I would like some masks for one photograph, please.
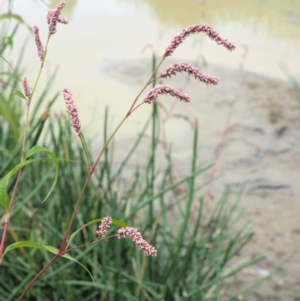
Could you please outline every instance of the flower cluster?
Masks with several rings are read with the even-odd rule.
[[[99,227],[99,230],[96,232],[99,238],[100,237],[106,236],[105,235],[112,222],[112,218],[110,216],[106,216],[108,217],[103,218],[101,223]]]
[[[70,124],[74,129],[78,136],[81,132],[81,124],[79,119],[79,115],[77,107],[74,102],[72,94],[70,90],[68,89],[64,89],[63,92],[63,97],[64,97],[67,108],[68,113],[69,111],[70,117]]]
[[[211,26],[203,24],[204,25],[191,25],[184,29],[177,35],[172,39],[163,56],[163,60],[167,57],[172,55],[172,54],[177,48],[185,39],[185,38],[194,33],[204,32],[213,40],[218,44],[223,46],[231,51],[235,49],[235,45],[220,36]],[[203,83],[217,85],[219,80],[217,77],[208,75],[200,72],[200,70],[194,66],[190,64],[184,62],[182,63],[172,65],[165,70],[160,73],[160,78],[166,78],[175,75],[180,72],[186,72]],[[159,94],[169,94],[172,96],[176,97],[185,102],[189,102],[190,96],[181,92],[170,86],[164,85],[158,85],[149,90],[143,101],[147,103],[152,103],[156,99]]]
[[[61,17],[60,14],[62,10],[66,4],[65,1],[62,1],[57,7],[56,9],[51,9],[48,11],[47,18],[47,22],[49,26],[49,35],[52,35],[56,33],[56,28],[57,22],[64,24],[68,24],[68,20],[64,18]]]
[[[223,38],[219,36],[218,32],[214,30],[211,26],[203,24],[201,25],[191,25],[184,29],[177,35],[173,38],[170,44],[166,49],[164,54],[164,58],[165,58],[172,55],[172,54],[179,45],[184,41],[186,37],[190,36],[192,34],[202,32],[206,33],[208,36],[218,44],[223,46],[229,50],[231,50],[230,51],[235,49],[235,45]]]
[[[145,102],[150,104],[151,103],[161,94],[169,94],[174,97],[176,97],[182,101],[187,102],[191,101],[190,100],[190,96],[181,92],[182,91],[177,90],[174,88],[170,86],[166,85],[158,85],[151,89],[150,89],[145,98],[144,101]]]
[[[40,38],[39,31],[38,27],[37,26],[33,26],[35,39],[36,45],[37,46],[38,54],[40,58],[41,62],[43,60],[44,56],[44,51],[42,43]]]
[[[141,233],[136,229],[132,227],[125,227],[127,228],[122,228],[118,230],[118,238],[126,237],[130,237],[133,242],[147,255],[150,256],[156,256],[157,254],[157,250],[146,241],[143,239]]]
[[[190,75],[195,77],[194,78],[199,80],[207,84],[211,84],[215,85],[218,84],[218,79],[217,77],[208,75],[200,72],[200,70],[192,65],[187,63],[178,63],[180,64],[175,64],[168,67],[165,71],[161,72],[160,76],[163,78],[168,77],[172,77],[170,76],[175,75],[180,72],[186,72]]]
[[[25,94],[27,98],[30,98],[31,94],[28,84],[27,78],[25,76],[22,81],[23,89]]]

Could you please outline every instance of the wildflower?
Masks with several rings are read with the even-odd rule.
[[[30,98],[31,95],[27,80],[27,79],[25,76],[22,81],[23,89],[25,94],[27,98]]]
[[[108,216],[104,218],[103,218],[101,223],[99,227],[99,230],[95,233],[97,233],[99,237],[101,237],[105,236],[106,233],[112,222],[112,218]]]
[[[156,256],[157,254],[157,250],[146,241],[143,239],[141,233],[136,229],[132,227],[125,227],[127,228],[122,228],[118,230],[118,238],[126,237],[130,237],[133,242],[147,255],[150,256]]]
[[[81,132],[81,124],[79,119],[79,115],[77,107],[74,103],[73,97],[71,91],[68,89],[64,89],[63,92],[63,97],[64,97],[68,112],[69,112],[70,116],[70,124],[74,129],[78,136]]]
[[[235,45],[223,38],[219,36],[218,32],[214,30],[211,26],[203,24],[204,25],[191,25],[184,29],[179,34],[174,37],[170,44],[166,49],[164,54],[164,58],[165,58],[172,55],[172,54],[176,49],[184,40],[184,39],[190,35],[195,33],[204,32],[213,40],[219,45],[221,45],[231,51],[235,49]]]
[[[64,24],[68,24],[68,19],[64,18],[60,16],[59,16],[57,20],[57,22]]]
[[[64,2],[63,0],[57,7],[56,9],[51,9],[48,11],[47,18],[47,22],[49,25],[49,34],[52,35],[56,33],[56,28],[57,22],[64,23],[62,24],[67,24],[68,22],[68,20],[61,17],[60,16],[61,11],[64,7],[66,4],[65,0]]]
[[[160,94],[169,94],[172,96],[176,97],[185,102],[189,102],[190,98],[190,96],[181,92],[182,91],[177,90],[174,88],[170,86],[166,85],[158,85],[156,86],[150,90],[144,100],[144,102],[149,103],[153,102]]]
[[[43,46],[40,39],[39,30],[37,26],[33,26],[35,39],[36,45],[37,46],[38,54],[40,58],[40,60],[43,60],[44,55],[44,51]]]
[[[47,24],[50,25],[52,17],[55,11],[55,9],[49,9],[47,15],[46,19],[47,17]]]
[[[56,10],[54,9],[50,9],[49,11],[48,9],[47,18],[47,24],[49,24],[50,26],[51,19],[53,15]],[[57,22],[64,24],[68,24],[68,19],[62,18],[64,17],[59,16],[57,20]]]
[[[207,84],[211,84],[215,85],[218,83],[218,79],[219,78],[202,73],[201,73],[199,69],[187,63],[178,63],[180,64],[175,64],[168,67],[165,71],[161,72],[160,76],[164,78],[167,77],[171,77],[172,75],[176,75],[176,73],[181,72],[186,72],[190,75],[194,76],[194,78],[206,83]]]

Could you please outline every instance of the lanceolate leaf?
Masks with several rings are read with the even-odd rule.
[[[9,106],[9,102],[7,102],[1,95],[0,98],[0,114],[9,124],[13,131],[14,137],[16,142],[19,138],[19,133],[17,121],[12,111]]]
[[[21,92],[17,90],[13,90],[15,91],[12,91],[9,97],[8,102],[9,103],[10,103],[14,95],[16,95],[21,98],[25,100],[26,100],[26,99],[25,95]]]
[[[12,176],[22,168],[31,163],[38,160],[27,160],[23,162],[14,167],[7,175],[0,180],[0,206],[2,206],[6,209],[7,209],[9,202],[9,197],[7,191],[7,186]]]
[[[27,165],[34,162],[39,161],[44,159],[28,159],[36,153],[39,152],[44,152],[49,155],[55,166],[56,171],[54,180],[49,192],[43,201],[45,201],[49,196],[53,190],[56,184],[58,177],[58,160],[54,154],[55,153],[53,153],[47,149],[39,146],[35,146],[29,150],[26,155],[26,160],[23,162],[14,167],[5,177],[0,180],[0,206],[2,206],[6,209],[7,209],[9,202],[9,197],[7,191],[7,186],[12,176]]]
[[[58,249],[51,246],[45,245],[40,244],[32,241],[20,241],[7,246],[6,248],[1,259],[10,251],[14,249],[27,247],[40,249],[41,250],[47,251],[54,254],[58,254]],[[86,266],[85,266],[68,254],[60,255],[60,257],[62,257],[68,260],[74,261],[75,262],[83,267],[88,273],[93,282],[94,280],[94,279],[91,273],[87,268]]]
[[[7,40],[7,42],[11,49],[13,46],[13,37],[9,36],[7,36],[3,38],[6,42]]]
[[[57,182],[58,176],[58,160],[54,153],[43,147],[37,146],[33,146],[26,154],[26,159],[32,156],[36,153],[39,152],[43,152],[50,156],[55,166],[55,175],[54,180],[49,192],[43,201],[43,202],[49,197],[55,186]]]
[[[6,14],[1,14],[0,17],[0,21],[4,19],[13,19],[20,23],[24,24],[28,29],[31,33],[32,32],[32,28],[24,22],[23,18],[20,15],[11,13],[4,13]]]

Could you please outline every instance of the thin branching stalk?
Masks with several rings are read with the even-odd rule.
[[[209,37],[230,50],[234,50],[234,45],[221,38],[211,27],[204,25],[195,25],[189,27],[180,34],[176,36],[166,50],[159,64],[153,68],[154,70],[149,79],[133,101],[126,114],[119,124],[106,141],[99,154],[91,167],[89,155],[86,144],[84,139],[81,140],[88,163],[89,171],[78,197],[61,243],[58,252],[30,282],[17,300],[20,301],[37,280],[52,264],[59,257],[73,250],[96,243],[99,239],[87,244],[83,244],[68,250],[68,239],[82,200],[91,178],[99,162],[106,150],[109,144],[128,117],[138,108],[145,103],[150,103],[154,101],[159,94],[169,94],[182,100],[188,102],[190,97],[171,87],[166,85],[155,86],[155,79],[157,71],[165,59],[172,54],[185,38],[191,34],[199,32],[206,32]],[[48,46],[51,35],[56,32],[56,23],[60,21],[65,22],[63,18],[59,19],[60,10],[66,5],[63,0],[58,6],[56,10],[50,10],[47,15],[49,27],[49,32],[44,54],[39,50],[39,55],[41,59],[41,66],[33,88],[32,94],[28,96],[26,119],[22,146],[21,155],[21,162],[25,161],[25,151],[27,134],[29,123],[30,104],[40,78],[46,56]],[[137,246],[149,255],[156,256],[156,249],[143,240],[141,234],[136,228],[129,227],[118,230],[118,238],[129,236]],[[188,64],[183,63],[177,66],[171,66],[165,76],[162,73],[160,77],[168,76],[177,72],[185,71],[197,78],[203,81],[210,81],[215,82],[211,77],[207,77],[199,73],[199,70]],[[71,124],[79,136],[81,135],[81,126],[79,121],[77,107],[75,111],[71,91],[65,88],[64,95],[66,102],[69,106],[68,110],[71,116]],[[188,217],[193,196],[194,188],[194,176],[190,181],[189,204],[185,216],[184,224],[176,244],[181,247],[183,240],[184,232],[187,227]],[[5,231],[1,241],[2,252],[10,215],[22,172],[22,169],[20,169],[10,202]],[[157,143],[155,140],[156,129],[154,123],[153,127],[152,156],[151,184],[150,188],[152,194],[154,189],[153,184],[155,176],[154,171],[154,150]],[[141,95],[152,82],[154,86],[149,92],[147,96],[141,104],[136,104]],[[195,154],[193,162],[192,174],[196,174],[195,163]],[[158,219],[152,229],[151,238],[153,237],[158,221]],[[153,122],[156,122],[155,114],[153,112]],[[151,210],[150,214],[152,220],[153,210],[151,206]],[[136,293],[139,295],[141,289],[139,288]],[[38,48],[42,46],[38,40]],[[146,268],[145,261],[142,269]],[[142,280],[145,273],[141,273]],[[175,250],[178,255],[180,250]]]
[[[153,77],[156,73],[157,70],[162,63],[164,59],[163,58],[156,68],[147,82],[138,95],[134,100],[127,114],[113,132],[104,145],[93,165],[90,170],[89,174],[85,182],[81,191],[78,199],[75,206],[66,231],[63,239],[59,248],[57,256],[65,254],[68,250],[66,250],[67,239],[68,239],[70,232],[76,216],[85,191],[91,178],[91,177],[95,170],[100,160],[108,145],[125,121],[136,108],[134,107],[139,97],[143,92],[149,84],[151,84]],[[47,270],[45,268],[38,273],[36,277],[34,277],[28,286],[27,292],[41,275]],[[54,261],[52,262],[48,262],[47,267],[51,265]],[[17,301],[22,300],[21,296],[25,295],[22,294]],[[137,106],[138,108],[141,104]]]
[[[39,277],[55,262],[60,256],[59,254],[55,254],[53,258],[43,267],[37,275],[36,273],[36,275],[28,285],[21,294],[17,300],[17,301],[21,301],[32,286]]]
[[[49,43],[50,36],[48,36],[47,42],[46,44],[45,51],[37,77],[31,94],[28,98],[27,104],[25,125],[23,137],[22,142],[21,154],[20,163],[24,162],[26,158],[25,157],[25,153],[27,137],[28,130],[29,126],[30,108],[31,101],[34,94],[41,75],[45,60],[47,52],[47,48]],[[13,206],[19,184],[23,169],[20,169],[18,172],[16,181],[14,187],[13,192],[11,196],[9,206],[6,212],[5,223],[2,235],[0,249],[0,263],[1,261],[4,248],[7,232],[9,226],[10,218],[13,208]]]

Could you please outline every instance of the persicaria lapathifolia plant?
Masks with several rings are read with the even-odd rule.
[[[140,232],[136,229],[132,227],[124,227],[120,229],[119,229],[117,234],[118,238],[129,237],[146,255],[151,256],[156,256],[157,252],[155,248],[148,243],[148,242],[144,240]],[[96,231],[98,238],[101,238],[105,236],[108,229],[109,229],[110,225],[113,221],[111,217],[107,216],[108,217],[103,218],[98,231]]]
[[[157,85],[150,89],[138,105],[137,102],[142,94],[150,84],[156,80],[155,75],[163,62],[167,57],[171,56],[174,52],[186,38],[192,34],[203,32],[212,40],[231,51],[235,49],[234,45],[222,37],[211,27],[207,25],[192,25],[182,30],[177,36],[175,36],[167,47],[161,60],[145,85],[137,96],[133,101],[129,109],[120,123],[112,134],[105,143],[96,160],[92,163],[83,134],[78,110],[76,106],[70,89],[63,89],[63,95],[70,118],[70,124],[74,129],[80,140],[84,149],[87,159],[89,173],[82,188],[79,196],[75,204],[74,209],[63,238],[59,248],[54,256],[32,280],[17,300],[22,300],[26,293],[40,276],[47,270],[50,265],[60,257],[71,258],[67,253],[76,248],[80,248],[97,242],[108,237],[105,236],[111,224],[112,225],[125,225],[114,235],[109,237],[128,237],[147,255],[152,256],[156,256],[157,250],[142,238],[141,232],[123,222],[114,220],[109,216],[102,219],[95,220],[83,226],[70,235],[71,229],[87,186],[107,146],[127,118],[140,106],[146,103],[152,103],[159,95],[168,94],[185,102],[190,102],[190,96],[168,85]],[[14,200],[19,183],[22,169],[26,164],[28,158],[38,151],[43,151],[50,155],[55,163],[55,155],[49,151],[37,146],[34,147],[25,153],[26,138],[29,121],[29,114],[30,102],[32,101],[36,87],[38,83],[46,56],[50,37],[57,32],[57,23],[67,24],[68,21],[59,15],[66,4],[63,0],[56,8],[48,11],[47,18],[47,22],[49,26],[48,36],[45,48],[44,48],[40,38],[38,26],[34,26],[34,35],[38,53],[41,62],[41,66],[35,82],[30,92],[26,76],[22,83],[27,102],[26,124],[24,132],[21,156],[21,162],[18,168],[18,176],[10,199],[5,195],[8,199],[1,202],[6,209],[6,217],[2,236],[0,252],[0,261],[6,253],[12,249],[12,246],[8,246],[3,253],[5,239]],[[185,62],[172,65],[165,70],[161,72],[158,78],[167,78],[172,76],[176,76],[177,73],[184,72],[198,80],[207,84],[217,85],[219,78],[202,73],[198,68]],[[71,242],[79,231],[91,224],[102,221],[97,232],[97,237],[93,242],[73,248],[68,248]],[[7,176],[4,184],[2,179],[0,183],[7,185]],[[26,246],[25,241],[22,246]],[[45,251],[47,246],[43,246]]]
[[[77,107],[74,102],[74,100],[71,91],[68,89],[64,89],[63,92],[63,94],[67,108],[67,110],[70,116],[70,124],[74,129],[78,136],[81,132],[81,123],[79,119],[79,115]]]
[[[3,253],[8,228],[10,220],[11,213],[13,209],[14,202],[19,184],[23,168],[34,161],[26,160],[37,152],[43,152],[49,154],[57,165],[57,159],[54,160],[54,154],[43,148],[36,146],[26,152],[26,144],[30,113],[30,105],[36,89],[43,67],[46,56],[48,45],[50,38],[56,31],[57,22],[66,24],[69,22],[60,16],[61,11],[66,4],[63,0],[57,7],[56,9],[51,10],[47,17],[49,28],[48,36],[45,48],[43,46],[40,38],[38,26],[33,26],[34,35],[39,57],[41,61],[41,66],[32,89],[30,89],[28,82],[27,77],[23,77],[22,84],[24,93],[23,97],[26,101],[27,106],[24,131],[22,141],[22,145],[20,159],[20,163],[14,168],[4,177],[0,181],[0,205],[4,207],[6,211],[5,214],[5,218],[0,247],[0,262],[1,262],[5,253]],[[10,198],[6,190],[9,180],[13,177],[16,172],[18,174]],[[7,247],[5,251],[7,252]]]

